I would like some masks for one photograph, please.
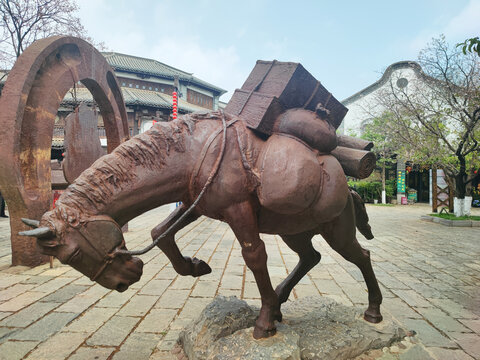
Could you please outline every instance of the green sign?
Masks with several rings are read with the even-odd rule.
[[[405,170],[397,170],[397,192],[400,193],[405,193],[406,189],[405,178]]]

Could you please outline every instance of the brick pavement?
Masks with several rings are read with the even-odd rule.
[[[233,233],[225,224],[205,218],[201,218],[178,233],[178,244],[184,254],[206,260],[213,269],[213,273],[197,279],[177,276],[164,255],[158,249],[140,257],[145,261],[144,274],[141,280],[122,294],[102,288],[74,270],[57,262],[51,270],[47,264],[34,268],[10,267],[10,252],[8,219],[0,219],[0,359],[167,359],[180,330],[187,324],[218,294],[234,295],[258,306],[259,296],[252,275],[245,266]],[[428,350],[439,360],[480,358],[480,228],[452,228],[420,221],[419,216],[429,211],[425,206],[397,206],[393,207],[367,206],[376,239],[369,241],[360,236],[361,245],[371,250],[374,267],[384,295],[383,312],[389,312],[410,329],[415,329]],[[344,304],[365,307],[367,295],[360,271],[331,250],[320,237],[316,237],[313,244],[322,253],[322,261],[296,287],[291,298],[314,295],[328,296]],[[269,268],[273,283],[278,284],[296,264],[298,257],[284,245],[279,237],[265,235]],[[167,206],[147,213],[131,222],[126,241],[130,249],[141,248],[150,242],[149,230],[169,213]]]

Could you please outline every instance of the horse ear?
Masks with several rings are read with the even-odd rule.
[[[25,224],[32,227],[33,228],[38,228],[40,223],[38,220],[34,220],[25,218],[21,218],[21,221]]]

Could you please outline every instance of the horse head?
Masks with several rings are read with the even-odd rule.
[[[138,281],[142,274],[143,263],[140,259],[127,254],[118,254],[117,250],[126,250],[124,239],[120,226],[110,217],[105,215],[99,215],[91,216],[74,223],[66,221],[54,211],[49,211],[43,215],[41,221],[22,219],[24,223],[35,229],[19,232],[20,235],[36,237],[39,246],[43,254],[54,256],[64,264],[68,264],[92,280],[109,289],[115,289],[120,292],[124,291],[132,284]]]

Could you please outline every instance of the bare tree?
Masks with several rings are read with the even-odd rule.
[[[78,6],[75,0],[0,0],[0,13],[1,19],[0,58],[7,66],[12,64],[28,46],[36,40],[42,38],[55,35],[72,35],[91,41],[87,36],[85,30],[76,14],[78,10]]]
[[[480,66],[479,57],[472,53],[463,54],[461,50],[446,44],[444,36],[434,40],[420,53],[418,62],[422,69],[417,72],[416,79],[409,82],[407,86],[398,86],[398,80],[392,77],[389,84],[378,95],[376,100],[383,108],[387,115],[386,127],[395,139],[399,154],[410,160],[443,168],[450,181],[454,185],[457,198],[464,199],[468,185],[472,179],[473,170],[479,166],[480,138]]]

